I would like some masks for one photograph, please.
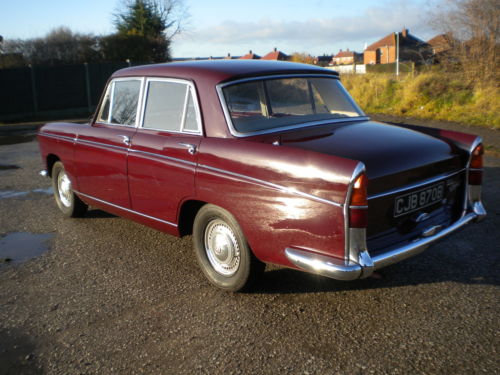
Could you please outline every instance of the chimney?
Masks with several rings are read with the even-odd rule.
[[[402,33],[402,37],[405,38],[407,37],[409,30],[407,28],[403,28]]]
[[[277,52],[277,47],[274,47],[274,52]]]
[[[249,50],[249,54],[252,55],[252,50]]]

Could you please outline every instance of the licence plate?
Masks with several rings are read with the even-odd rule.
[[[394,217],[402,216],[406,214],[434,204],[443,200],[445,191],[445,182],[440,183],[409,193],[396,197],[394,204]]]

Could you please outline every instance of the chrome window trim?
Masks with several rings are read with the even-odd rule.
[[[157,131],[175,134],[197,135],[204,136],[200,108],[196,88],[193,82],[185,79],[152,77],[144,77],[146,78],[144,83],[143,92],[141,99],[141,115],[138,124],[138,129]],[[149,85],[151,81],[158,82],[169,82],[187,85],[187,88],[184,103],[184,109],[180,129],[179,131],[154,128],[150,127],[144,127],[144,121],[147,97]],[[184,129],[185,123],[185,119],[187,116],[187,101],[190,92],[193,102],[195,108],[197,125],[198,125],[198,131],[190,131]]]
[[[133,128],[137,128],[139,123],[140,117],[140,113],[142,109],[142,105],[141,105],[144,88],[144,83],[145,77],[121,77],[117,78],[113,78],[108,85],[106,89],[106,93],[111,86],[110,102],[110,106],[108,118],[106,122],[99,121],[97,117],[95,123],[105,125],[118,127]],[[114,123],[110,123],[112,112],[115,87],[115,83],[119,81],[132,81],[137,80],[141,82],[140,85],[139,96],[136,113],[136,117],[134,125],[130,125]],[[99,107],[99,112],[101,109]]]
[[[368,200],[377,199],[382,197],[391,195],[411,190],[425,185],[430,184],[441,181],[459,174],[465,171],[465,167],[459,170],[438,176],[432,177],[425,180],[410,184],[399,188],[395,188],[384,192],[368,196]]]
[[[343,208],[344,204],[340,203],[302,192],[292,188],[288,188],[284,186],[259,179],[241,174],[217,168],[202,164],[198,164],[198,168],[206,169],[207,170],[224,174],[242,179],[272,188],[286,193],[295,195],[314,200],[323,203]]]
[[[83,193],[76,190],[72,190],[77,194],[85,197],[105,204],[137,215],[153,220],[172,226],[177,228],[178,226],[177,224],[161,219],[132,210],[109,202],[89,195]]]
[[[259,135],[275,133],[289,130],[300,129],[312,126],[346,122],[365,121],[370,119],[354,101],[345,89],[342,84],[340,86],[349,99],[349,102],[353,104],[354,108],[360,112],[363,116],[327,120],[313,121],[297,124],[252,132],[244,133],[238,132],[234,126],[225,99],[223,92],[223,88],[240,83],[265,80],[289,78],[325,78],[334,79],[340,82],[339,77],[335,75],[323,74],[286,74],[282,75],[275,75],[251,77],[222,83],[216,85],[216,89],[223,112],[231,135],[241,138]]]

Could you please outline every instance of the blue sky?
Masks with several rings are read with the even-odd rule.
[[[315,55],[336,53],[341,48],[362,51],[366,43],[370,44],[387,34],[407,27],[411,33],[425,41],[436,34],[426,23],[429,13],[428,0],[373,0],[340,1],[336,0],[248,0],[244,1],[228,0],[183,0],[190,13],[186,32],[175,38],[172,48],[174,57],[214,56],[242,55],[251,50],[262,55],[276,47],[286,53],[305,52]],[[41,37],[55,27],[66,26],[77,32],[99,34],[113,33],[112,15],[121,0],[0,0],[0,33],[5,39]]]

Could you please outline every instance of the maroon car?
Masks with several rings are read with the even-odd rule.
[[[201,269],[212,283],[223,289],[235,291],[246,287],[264,268],[264,263],[272,263],[341,280],[365,278],[378,269],[423,251],[428,245],[486,214],[481,201],[482,160],[483,146],[479,137],[458,132],[411,126],[397,126],[371,121],[356,104],[342,86],[337,73],[313,66],[283,62],[247,61],[204,61],[141,66],[120,70],[111,77],[92,121],[87,124],[54,123],[43,126],[39,133],[40,149],[47,173],[52,179],[55,199],[60,210],[69,217],[83,216],[90,205],[178,236],[192,234],[195,253]]]

